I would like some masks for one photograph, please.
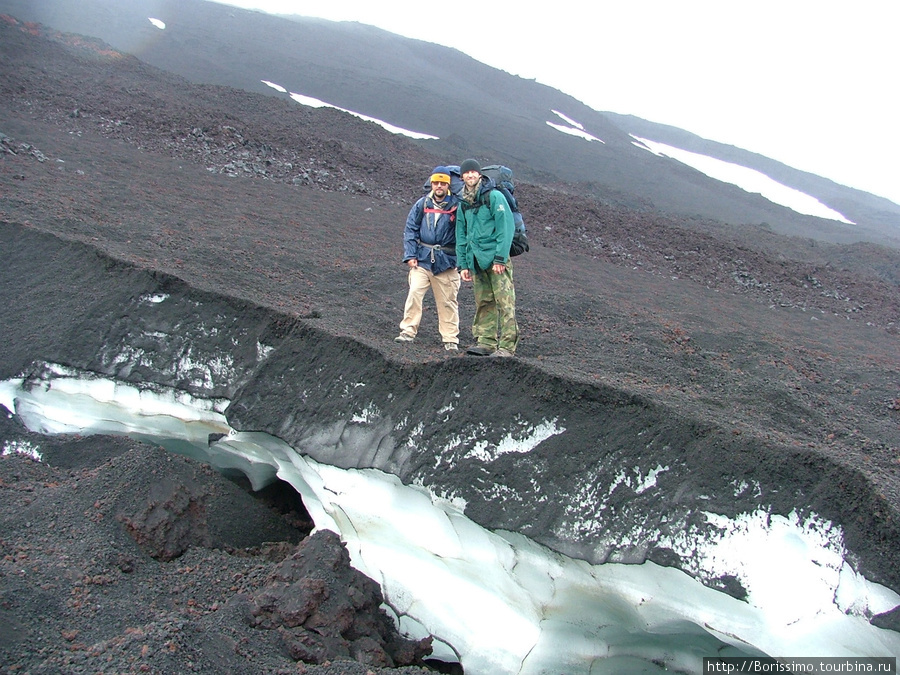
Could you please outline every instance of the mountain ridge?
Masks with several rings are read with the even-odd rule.
[[[288,19],[199,0],[164,7],[166,29],[161,31],[147,20],[159,6],[144,0],[122,8],[111,0],[89,0],[76,10],[44,0],[2,0],[0,9],[24,20],[37,20],[59,30],[95,35],[120,50],[136,46],[142,60],[197,82],[230,86],[284,98],[261,81],[273,81],[291,91],[381,119],[401,127],[439,135],[439,141],[417,141],[434,154],[460,158],[469,154],[513,165],[522,180],[558,180],[622,206],[640,202],[672,215],[710,218],[736,225],[764,223],[781,233],[843,243],[865,239],[900,249],[900,205],[761,158],[753,153],[696,138],[692,141],[706,153],[753,168],[777,169],[777,178],[839,210],[857,225],[850,226],[801,215],[672,161],[665,161],[633,146],[629,126],[651,131],[663,142],[668,133],[666,126],[594,110],[565,93],[481,64],[456,50],[392,34],[363,24],[294,17]],[[555,108],[578,121],[605,143],[591,143],[559,133],[546,124]],[[226,43],[210,43],[206,35],[218,35]]]

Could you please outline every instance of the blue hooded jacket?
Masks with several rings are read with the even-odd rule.
[[[456,221],[459,198],[453,194],[448,194],[442,207],[435,206],[431,192],[420,198],[413,206],[408,215],[404,231],[404,262],[416,258],[419,265],[429,270],[435,275],[457,266],[455,246],[456,240]]]

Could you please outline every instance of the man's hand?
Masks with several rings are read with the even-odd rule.
[[[495,263],[494,265],[493,263],[492,269],[495,274],[502,274],[504,273],[506,269],[506,265],[504,264]]]
[[[459,272],[463,281],[467,282],[471,282],[472,280],[472,276],[471,271],[467,269],[464,269]]]
[[[418,266],[418,259],[414,258],[407,261],[407,265],[412,269],[417,268]]]

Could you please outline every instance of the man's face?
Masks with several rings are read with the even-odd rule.
[[[440,198],[444,197],[448,193],[449,189],[449,184],[442,182],[432,182],[431,184],[432,190],[435,196]]]
[[[468,171],[462,174],[462,178],[465,184],[470,188],[474,186],[478,181],[482,177],[479,171],[471,170],[473,171]]]

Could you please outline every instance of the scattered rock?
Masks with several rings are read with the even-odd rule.
[[[383,667],[420,664],[431,652],[431,638],[416,642],[402,638],[397,632],[393,623],[381,607],[383,600],[380,588],[375,582],[350,566],[349,554],[337,535],[329,531],[319,531],[299,544],[294,553],[274,570],[265,586],[249,599],[248,622],[256,628],[278,631],[289,654],[298,661],[321,664],[328,660],[349,657],[372,666]]]

